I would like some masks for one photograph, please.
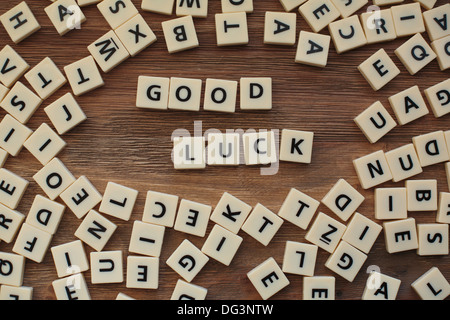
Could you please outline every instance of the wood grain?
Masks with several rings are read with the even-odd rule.
[[[75,176],[86,175],[100,191],[104,191],[109,180],[137,189],[140,193],[130,221],[126,222],[111,218],[119,227],[103,250],[122,250],[126,258],[133,220],[142,219],[146,191],[151,190],[175,194],[183,198],[215,206],[223,192],[227,191],[253,206],[260,203],[277,213],[290,188],[296,188],[320,201],[339,178],[344,178],[358,189],[366,198],[358,211],[374,220],[373,190],[363,190],[359,185],[352,163],[354,159],[380,149],[387,151],[410,142],[413,136],[433,131],[449,129],[449,115],[437,119],[431,114],[405,126],[398,126],[379,142],[372,146],[353,122],[353,118],[378,99],[388,107],[387,97],[417,84],[422,90],[448,78],[449,71],[441,72],[436,60],[412,77],[392,52],[407,39],[403,38],[388,43],[370,45],[338,56],[331,45],[328,67],[321,69],[294,63],[296,47],[263,45],[264,11],[284,11],[278,0],[254,0],[255,12],[248,15],[250,43],[246,46],[218,48],[215,41],[214,13],[221,12],[220,1],[210,1],[208,18],[194,19],[201,47],[172,55],[167,53],[160,22],[174,18],[141,11],[140,0],[133,0],[157,36],[158,41],[139,55],[128,60],[104,76],[105,86],[77,99],[88,117],[87,121],[62,137],[69,144],[59,156]],[[259,168],[242,166],[234,168],[209,167],[198,171],[174,171],[171,159],[171,136],[175,129],[185,128],[193,133],[195,121],[201,121],[203,132],[209,129],[293,129],[313,131],[315,135],[312,164],[308,165],[282,162],[276,175],[262,176]],[[170,77],[174,76],[236,80],[244,76],[273,77],[273,110],[266,112],[238,112],[231,114],[206,112],[154,111],[135,108],[137,81],[139,75]],[[273,256],[281,266],[286,240],[304,241],[305,232],[286,221],[271,243],[266,248],[243,232],[239,232],[244,241],[231,265],[226,267],[211,259],[193,282],[208,289],[208,300],[261,299],[245,274],[268,258]],[[0,31],[0,45],[11,44],[32,67],[48,55],[61,68],[88,55],[87,46],[108,31],[109,27],[95,6],[83,8],[87,20],[80,30],[74,30],[63,37],[59,36],[43,10],[50,1],[28,0],[29,5],[42,26],[41,30],[17,46],[12,43],[2,27]],[[420,257],[413,251],[389,255],[386,251],[382,233],[356,279],[351,284],[323,266],[329,254],[319,249],[315,275],[336,275],[336,298],[342,300],[360,300],[368,274],[364,271],[371,265],[378,265],[383,273],[401,279],[402,283],[398,296],[401,300],[419,299],[409,284],[435,265],[450,280],[449,256]],[[167,229],[160,261],[159,290],[143,290],[127,289],[125,283],[110,285],[91,285],[89,272],[84,273],[93,299],[114,299],[120,291],[138,299],[169,299],[179,276],[164,263],[181,242],[187,238],[200,248],[205,239]],[[385,48],[402,72],[388,86],[377,92],[373,91],[357,70],[357,66],[381,47]],[[34,300],[55,300],[51,283],[57,276],[50,251],[40,265],[27,259],[24,285],[34,287]],[[36,194],[43,194],[32,177],[42,166],[25,148],[17,157],[8,159],[5,167],[29,180],[30,185],[18,209],[26,215]],[[74,232],[81,222],[68,209],[50,245],[54,246],[75,240]],[[302,300],[302,276],[288,275],[291,284],[271,299]],[[44,102],[27,125],[34,130],[43,122],[50,122],[42,109],[71,89],[66,85]],[[439,190],[448,192],[443,163],[426,168],[422,174],[413,178],[437,178]],[[435,221],[435,212],[410,213],[419,223]],[[298,15],[298,30],[310,30],[305,21]],[[20,0],[4,3],[0,12],[5,12]],[[0,251],[11,252],[12,244],[0,243]],[[322,204],[318,210],[331,214]],[[384,187],[404,184],[386,183]],[[438,0],[436,6],[447,1]],[[86,246],[87,254],[93,250]]]

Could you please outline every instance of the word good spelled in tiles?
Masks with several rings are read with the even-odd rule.
[[[213,79],[209,78],[205,81],[201,79],[185,78],[176,77],[166,78],[147,76],[139,76],[138,83],[136,101],[137,108],[152,109],[196,111],[200,111],[201,107],[206,111],[234,113],[239,105],[241,110],[271,110],[273,106],[273,99],[272,95],[273,87],[272,79],[269,77],[243,77],[238,80]],[[240,98],[238,101],[238,92]]]

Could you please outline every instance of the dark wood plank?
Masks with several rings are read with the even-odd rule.
[[[380,149],[387,151],[410,142],[413,136],[433,131],[450,129],[448,115],[438,119],[431,114],[413,123],[396,128],[374,146],[370,144],[353,122],[353,118],[378,99],[388,107],[387,97],[413,85],[418,85],[422,90],[448,78],[448,71],[441,72],[435,60],[415,76],[410,76],[392,52],[404,42],[405,38],[382,44],[368,46],[340,55],[331,47],[328,67],[321,69],[294,63],[296,48],[263,45],[264,11],[283,11],[278,0],[257,0],[254,13],[248,15],[250,42],[247,46],[220,48],[215,43],[214,13],[220,12],[220,1],[211,1],[207,19],[194,19],[200,43],[199,48],[171,55],[167,53],[161,26],[162,21],[174,18],[140,11],[158,37],[158,41],[139,55],[125,62],[108,74],[104,74],[105,86],[77,99],[88,116],[87,121],[63,137],[69,144],[59,157],[76,176],[86,175],[102,193],[110,180],[136,189],[140,192],[131,220],[126,222],[111,218],[119,227],[104,250],[123,250],[125,258],[128,254],[128,246],[133,221],[141,219],[147,190],[172,193],[184,198],[214,206],[226,190],[253,206],[260,203],[277,213],[290,188],[296,188],[320,200],[339,178],[345,178],[367,198],[358,211],[374,220],[373,190],[361,190],[352,163],[353,159]],[[282,162],[276,175],[262,176],[259,168],[242,166],[231,168],[208,167],[204,170],[184,172],[175,171],[170,159],[172,133],[179,128],[194,132],[194,123],[201,124],[203,132],[209,129],[297,129],[315,132],[313,159],[310,165]],[[135,108],[137,80],[139,75],[156,76],[179,76],[203,79],[212,78],[236,80],[244,76],[273,76],[273,110],[266,112],[238,112],[234,114],[150,111]],[[265,248],[243,232],[244,241],[231,265],[227,268],[212,259],[193,282],[208,289],[208,300],[260,299],[258,294],[246,276],[247,272],[271,256],[281,265],[286,240],[304,241],[305,232],[286,221],[271,243]],[[0,32],[0,44],[11,44],[32,67],[49,55],[60,68],[88,55],[87,46],[110,29],[94,5],[82,9],[88,20],[81,27],[60,38],[43,10],[49,1],[27,0],[42,27],[39,32],[18,45],[13,45],[3,28]],[[385,250],[384,235],[380,236],[355,281],[351,284],[336,274],[336,299],[360,300],[368,275],[365,270],[372,265],[379,266],[382,273],[401,279],[402,283],[397,299],[419,299],[409,284],[433,266],[438,266],[446,278],[450,279],[449,256],[421,257],[412,251],[390,255]],[[127,289],[125,283],[110,285],[91,285],[89,271],[85,275],[93,299],[114,299],[120,291],[138,299],[169,299],[179,276],[164,263],[180,243],[187,238],[200,248],[205,239],[167,229],[160,264],[160,282],[158,290],[143,290]],[[402,71],[398,77],[379,92],[374,92],[355,67],[383,46]],[[57,276],[50,251],[41,264],[27,261],[24,285],[34,287],[34,299],[55,299],[51,283]],[[36,194],[43,194],[31,177],[42,167],[25,148],[16,158],[10,157],[4,166],[32,182],[18,209],[26,215]],[[75,240],[74,233],[80,222],[68,209],[50,246],[57,245]],[[302,276],[288,275],[291,284],[271,299],[302,300]],[[413,178],[437,178],[440,191],[448,191],[443,164],[426,167],[422,174]],[[49,122],[42,108],[70,90],[67,84],[44,103],[29,122],[29,127],[34,130],[43,122]],[[330,254],[320,249],[316,269],[316,275],[334,275],[323,265]],[[435,221],[435,212],[410,213],[420,223]],[[311,30],[299,14],[298,30]],[[16,0],[3,4],[0,14],[20,1]],[[0,250],[11,252],[12,244],[0,243]],[[392,186],[404,184],[387,183],[382,186]],[[139,9],[140,0],[132,0]],[[446,0],[438,0],[437,5],[444,4]],[[329,213],[321,204],[320,210]],[[88,254],[93,250],[86,246]]]

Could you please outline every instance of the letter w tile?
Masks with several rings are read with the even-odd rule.
[[[101,47],[99,52],[100,52],[101,55],[108,55],[103,59],[106,61],[108,61],[115,53],[119,48],[114,39],[110,38],[103,41],[99,42],[94,45],[97,47]]]

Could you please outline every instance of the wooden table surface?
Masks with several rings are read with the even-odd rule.
[[[433,131],[449,129],[449,115],[436,119],[432,113],[405,126],[398,126],[376,144],[371,145],[353,122],[353,118],[378,99],[391,111],[387,97],[416,84],[423,90],[449,77],[449,71],[440,71],[436,59],[415,76],[410,75],[393,53],[408,38],[401,38],[391,42],[371,45],[338,55],[331,43],[328,66],[323,69],[294,63],[296,47],[263,45],[264,15],[266,11],[284,11],[278,0],[254,0],[254,12],[248,15],[250,43],[246,46],[216,47],[214,14],[221,12],[220,1],[209,1],[209,17],[194,19],[201,47],[171,55],[167,51],[161,26],[162,21],[175,18],[142,11],[139,0],[132,0],[158,37],[157,42],[135,57],[128,60],[104,76],[105,86],[77,99],[88,117],[87,121],[62,137],[68,144],[59,156],[76,177],[86,175],[102,194],[108,182],[112,181],[138,190],[139,194],[131,219],[127,222],[109,217],[119,227],[103,250],[123,250],[124,259],[129,255],[128,247],[133,221],[141,220],[147,190],[171,193],[183,198],[215,206],[223,193],[227,191],[253,206],[260,203],[277,213],[291,187],[296,188],[320,201],[338,179],[344,178],[365,196],[365,200],[357,211],[374,220],[373,190],[362,190],[352,164],[353,159],[381,149],[387,151],[410,142],[413,136]],[[308,165],[285,162],[280,162],[278,174],[262,176],[259,167],[240,166],[231,168],[213,167],[195,171],[175,171],[171,159],[171,134],[178,129],[186,129],[193,133],[195,122],[202,125],[202,130],[218,129],[223,132],[227,129],[290,129],[311,131],[315,133],[312,163]],[[273,109],[269,111],[238,112],[230,114],[208,112],[154,111],[139,109],[134,106],[139,75],[168,77],[175,76],[203,79],[212,78],[234,80],[247,76],[273,77]],[[207,300],[261,299],[245,274],[271,256],[282,265],[284,249],[287,240],[305,242],[305,231],[286,221],[267,248],[242,231],[238,233],[244,240],[231,265],[227,267],[211,259],[192,282],[208,289]],[[51,1],[26,0],[43,28],[18,45],[13,44],[2,27],[0,34],[1,47],[10,43],[32,67],[48,55],[61,68],[88,55],[87,46],[111,29],[94,5],[82,9],[88,19],[80,28],[60,37],[43,10]],[[413,251],[388,255],[384,242],[384,234],[380,235],[362,268],[352,284],[323,266],[329,254],[319,248],[315,275],[334,275],[336,279],[336,299],[356,300],[361,298],[368,275],[366,271],[369,266],[377,264],[382,272],[402,281],[397,299],[420,299],[410,286],[412,282],[432,267],[437,266],[450,281],[449,256],[420,257]],[[115,299],[119,291],[138,299],[169,299],[179,276],[164,262],[184,239],[188,239],[200,248],[206,239],[167,229],[160,259],[159,289],[155,290],[128,289],[125,284],[91,285],[89,271],[84,273],[92,299]],[[357,66],[382,46],[401,69],[401,74],[382,90],[374,92],[358,71]],[[27,260],[23,285],[34,287],[33,299],[56,299],[51,284],[58,276],[49,250],[41,264]],[[17,157],[9,157],[4,167],[29,180],[30,184],[18,208],[20,212],[27,214],[35,195],[44,193],[31,177],[41,168],[40,163],[24,148]],[[68,208],[50,245],[54,246],[75,240],[74,232],[81,222]],[[271,299],[302,300],[303,276],[286,274],[291,284],[275,295]],[[42,104],[27,125],[34,130],[43,122],[50,123],[44,112],[44,107],[71,90],[67,84]],[[439,191],[449,192],[443,164],[428,167],[414,179],[437,178]],[[409,213],[419,223],[435,221],[435,212]],[[311,30],[305,21],[298,15],[297,30]],[[16,0],[5,3],[0,10],[0,15],[21,1]],[[13,244],[1,242],[0,251],[11,252]],[[400,186],[404,184],[388,182],[381,186]],[[336,217],[321,204],[319,210]],[[438,0],[436,7],[447,1]],[[214,225],[210,222],[207,235]],[[85,245],[88,254],[93,250]]]

